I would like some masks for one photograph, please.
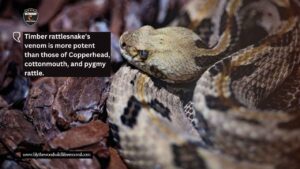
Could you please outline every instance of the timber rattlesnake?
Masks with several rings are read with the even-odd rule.
[[[215,3],[214,11],[201,16],[200,23],[207,22],[203,27],[198,27],[192,24],[191,28],[203,33],[200,37],[189,29],[178,27],[170,27],[155,29],[149,26],[145,26],[135,31],[123,34],[120,40],[121,51],[130,64],[135,67],[124,66],[114,75],[109,98],[107,102],[107,108],[114,138],[120,145],[120,153],[128,164],[134,168],[140,168],[171,169],[175,168],[196,169],[279,169],[284,168],[295,169],[300,168],[300,77],[300,31],[299,16],[294,8],[294,1],[266,0],[255,1],[245,0],[212,0],[205,3]],[[207,29],[202,28],[208,25],[214,25],[214,30],[207,33]],[[269,4],[264,9],[259,3]],[[261,30],[257,31],[255,25],[259,24]],[[271,20],[265,19],[269,15],[274,16]],[[256,31],[253,35],[246,30]],[[192,18],[189,23],[194,23]]]

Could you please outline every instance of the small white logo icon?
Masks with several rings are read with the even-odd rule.
[[[38,13],[37,9],[31,8],[27,8],[29,9],[25,9],[23,13],[23,20],[24,20],[26,24],[31,25],[33,25],[37,22],[38,18]]]
[[[20,39],[21,37],[21,33],[19,32],[13,32],[13,38],[16,42],[21,43]]]

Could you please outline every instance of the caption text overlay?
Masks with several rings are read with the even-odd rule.
[[[23,32],[23,48],[24,70],[24,76],[31,77],[40,77],[44,76],[53,77],[94,77],[109,76],[111,68],[110,61],[111,63],[110,48],[110,32],[102,32],[62,33],[51,33]]]

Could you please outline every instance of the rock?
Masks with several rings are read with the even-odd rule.
[[[93,114],[101,113],[104,104],[106,100],[108,95],[109,84],[109,78],[67,78],[64,84],[59,88],[54,101],[53,109],[59,113],[58,116],[62,118],[71,123],[72,121],[87,122],[91,120]]]
[[[5,160],[2,164],[1,166],[0,164],[0,168],[3,169],[23,169],[23,167],[22,167],[17,163],[15,161],[9,160]]]
[[[30,163],[32,164],[30,165],[37,169],[45,168],[50,169],[101,169],[101,167],[99,163],[96,158],[91,158],[93,159],[32,159]]]
[[[66,6],[54,19],[51,23],[50,26],[50,31],[55,32],[61,31],[62,32],[81,32],[88,31],[89,29],[90,24],[91,20],[104,15],[107,12],[108,8],[108,0],[95,0],[93,1],[86,1]]]
[[[54,101],[58,88],[65,82],[66,78],[55,78],[47,77],[45,78],[41,78],[34,82],[32,87],[30,91],[29,97],[25,105],[24,112],[28,118],[32,120],[33,124],[37,131],[39,135],[47,140],[48,140],[53,137],[54,137],[59,133],[59,129],[56,127],[54,117],[53,119],[52,112],[53,112],[52,107],[51,107]]]
[[[108,125],[98,120],[96,120],[84,125],[76,127],[66,131],[59,134],[49,142],[49,144],[52,149],[56,149],[61,148],[65,150],[75,149],[97,143],[107,139],[108,135],[108,129],[109,131]]]
[[[26,120],[22,112],[18,110],[9,110],[4,109],[0,110],[0,126],[2,126],[0,129],[0,141],[9,151],[13,153],[14,152],[18,149],[30,150],[32,148],[41,149],[42,147],[43,140],[39,137],[34,128],[32,124]]]
[[[127,169],[127,166],[126,166],[116,150],[112,148],[109,148],[110,156],[110,161],[108,167],[108,169]]]
[[[8,103],[0,96],[0,109],[3,108],[4,108],[8,107]]]

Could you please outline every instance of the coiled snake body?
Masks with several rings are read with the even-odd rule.
[[[216,12],[199,13],[203,22],[214,23],[215,30],[209,33],[209,37],[199,36],[189,29],[178,27],[170,27],[155,29],[149,26],[145,26],[135,31],[123,34],[120,40],[120,44],[123,55],[133,67],[125,65],[114,75],[110,93],[107,103],[107,109],[112,130],[115,140],[120,144],[120,152],[126,162],[133,168],[141,168],[170,169],[176,168],[195,169],[279,169],[283,168],[296,169],[300,167],[300,24],[294,1],[263,0],[259,1],[239,0],[214,0],[205,2]],[[198,33],[205,32],[203,26],[198,28]],[[266,19],[267,16],[272,16],[272,19]],[[255,31],[252,35],[248,30]],[[258,15],[260,19],[253,20]],[[194,24],[190,17],[192,28]],[[263,7],[259,3],[268,5]]]

